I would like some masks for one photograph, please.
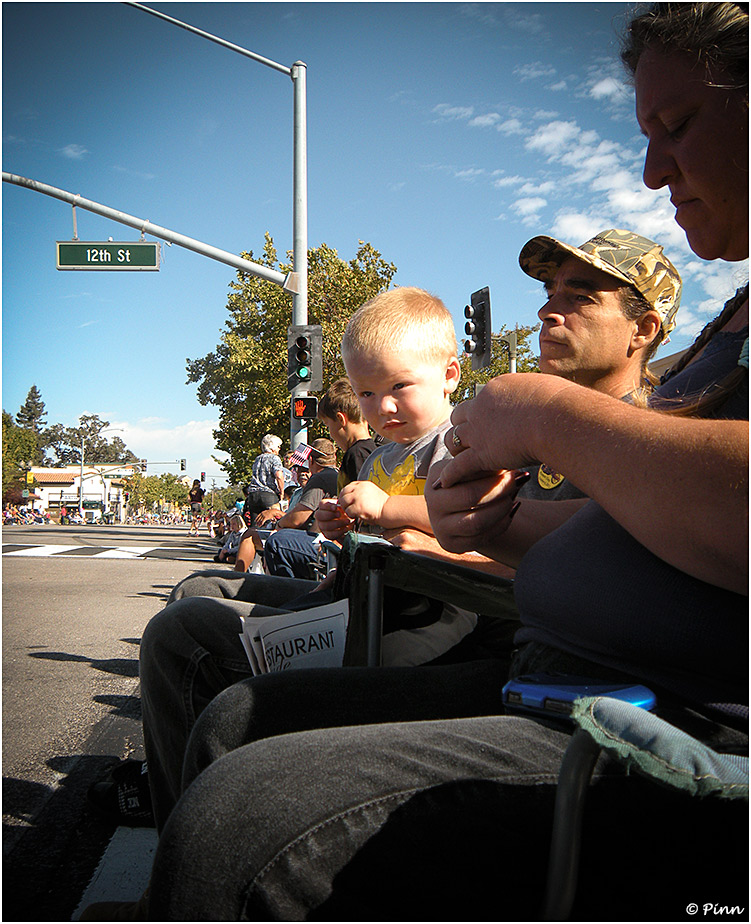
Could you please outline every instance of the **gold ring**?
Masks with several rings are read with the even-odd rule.
[[[457,449],[463,448],[461,440],[458,436],[455,429],[452,435],[453,446]]]

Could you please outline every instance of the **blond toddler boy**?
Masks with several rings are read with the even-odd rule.
[[[358,309],[348,323],[342,342],[342,355],[348,378],[370,428],[389,442],[372,453],[362,466],[358,480],[345,485],[335,500],[323,501],[316,514],[319,528],[328,539],[339,540],[353,527],[379,533],[411,527],[432,535],[423,491],[431,463],[449,456],[442,437],[450,425],[450,396],[459,385],[460,373],[453,319],[441,300],[421,289],[404,286],[382,293]],[[444,653],[475,627],[476,615],[445,605],[439,621],[422,628],[387,633],[383,642],[383,664],[420,664]]]

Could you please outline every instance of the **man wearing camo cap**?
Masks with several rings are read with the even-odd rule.
[[[547,236],[537,236],[524,245],[518,260],[524,272],[544,283],[548,299],[538,313],[542,324],[540,332],[540,371],[557,375],[620,399],[639,400],[655,383],[646,366],[675,325],[682,285],[680,276],[659,245],[630,231],[610,229],[602,231],[577,248]],[[563,476],[542,465],[521,492],[527,496],[556,500],[582,496]]]

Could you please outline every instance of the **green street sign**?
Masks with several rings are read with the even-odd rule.
[[[159,270],[159,242],[105,242],[57,241],[57,270],[109,270],[152,271]]]

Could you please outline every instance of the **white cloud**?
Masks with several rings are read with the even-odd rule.
[[[435,106],[432,111],[434,113],[444,120],[461,120],[471,118],[474,112],[473,107],[450,106],[450,104],[442,103]]]
[[[111,420],[111,428],[124,431],[116,434],[137,457],[147,459],[151,463],[147,474],[158,474],[165,471],[179,473],[179,460],[186,457],[189,471],[206,471],[210,477],[222,476],[219,467],[212,457],[225,458],[228,454],[216,451],[213,432],[218,426],[218,419],[194,420],[169,427],[167,419],[156,417],[145,417],[132,422]],[[172,463],[166,465],[156,463]]]
[[[511,208],[524,219],[532,217],[536,218],[539,211],[547,205],[547,200],[542,197],[527,197],[519,199],[512,203]]]
[[[507,24],[516,28],[521,31],[533,34],[538,34],[544,31],[545,27],[543,18],[540,14],[536,13],[531,14],[527,12],[520,13],[520,9],[516,4],[504,9]]]
[[[81,160],[90,152],[83,146],[76,144],[69,144],[58,150],[65,158],[76,160]]]
[[[553,158],[560,156],[562,151],[576,138],[581,135],[581,130],[577,123],[572,121],[567,122],[555,121],[541,126],[535,130],[525,143],[526,149],[538,151]]]
[[[598,217],[581,213],[564,212],[557,215],[552,227],[552,236],[576,246],[592,238],[598,231],[602,230],[607,226],[607,222]]]
[[[501,188],[518,185],[524,182],[524,178],[515,174],[514,176],[503,176],[493,180],[493,185],[498,188]]]
[[[496,126],[497,130],[507,135],[524,134],[524,128],[522,122],[516,118],[512,118],[504,121]]]
[[[607,77],[596,82],[589,90],[589,94],[594,100],[609,99],[619,99],[625,95],[625,89],[622,83],[613,77]]]
[[[519,192],[522,194],[544,194],[554,192],[557,184],[552,181],[547,181],[545,182],[527,182],[520,188]]]
[[[550,65],[539,61],[533,63],[521,65],[517,67],[513,70],[513,75],[522,82],[542,78],[551,78],[555,76],[556,72],[555,68]]]
[[[501,117],[497,112],[492,112],[484,115],[480,115],[473,118],[468,123],[470,127],[489,127],[498,123]]]

